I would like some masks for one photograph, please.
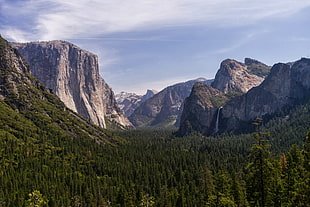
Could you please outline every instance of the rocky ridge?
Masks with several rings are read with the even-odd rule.
[[[204,95],[204,91],[211,91],[207,86],[197,88],[193,88],[193,92],[186,102],[187,103],[183,110],[181,126],[179,131],[181,135],[185,134],[192,131],[197,131],[208,136],[214,134],[215,131],[228,131],[237,129],[245,122],[251,121],[255,118],[274,113],[286,106],[289,106],[299,102],[300,100],[310,98],[310,59],[303,58],[292,65],[280,63],[273,66],[269,74],[263,82],[258,86],[252,88],[243,95],[231,98],[231,100],[221,105],[216,106],[204,101],[208,100],[213,96],[208,93]],[[195,115],[190,115],[192,111],[199,111],[200,108],[205,108],[204,111],[197,112]],[[194,94],[203,94],[199,96]],[[185,118],[187,117],[191,117],[191,119]],[[196,101],[191,101],[196,99]]]
[[[250,59],[245,59],[246,64],[244,64],[235,60],[230,59],[226,59],[221,63],[220,68],[216,74],[214,81],[211,85],[212,87],[217,89],[225,93],[227,93],[233,91],[239,92],[241,93],[245,93],[250,89],[254,87],[259,85],[264,79],[264,77],[261,77],[252,73],[248,68],[249,65],[254,65],[254,64],[258,65],[258,61],[254,62],[254,60]]]
[[[98,57],[90,52],[83,50],[72,44],[64,41],[50,41],[48,42],[14,43],[10,44],[15,48],[20,52],[31,68],[31,73],[42,82],[45,86],[49,88],[64,102],[67,107],[76,112],[97,125],[106,128],[106,118],[124,128],[132,127],[132,125],[119,108],[117,104],[112,90],[99,74]]]
[[[267,114],[271,114],[281,109],[285,106],[289,106],[299,102],[301,100],[310,97],[310,59],[302,58],[301,60],[297,61],[291,66],[289,64],[279,63],[273,66],[269,75],[260,86],[254,88],[247,93],[228,102],[222,110],[221,119],[223,125],[223,129],[228,130],[233,130],[238,128],[243,121],[250,121],[258,117],[262,117]]]

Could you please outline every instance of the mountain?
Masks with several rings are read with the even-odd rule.
[[[265,115],[270,115],[286,107],[292,106],[310,97],[310,59],[302,58],[301,60],[297,61],[291,66],[287,64],[280,63],[273,66],[269,74],[263,82],[258,86],[251,89],[246,93],[240,96],[232,97],[224,105],[212,105],[205,103],[205,99],[212,99],[212,94],[198,96],[194,94],[204,94],[204,91],[210,90],[207,86],[198,88],[192,94],[188,99],[198,99],[195,101],[187,101],[183,111],[182,120],[181,126],[179,131],[181,135],[183,135],[192,131],[198,131],[208,136],[214,134],[215,131],[225,131],[236,130],[241,127],[243,122],[248,122],[258,117],[262,117]],[[191,120],[186,119],[187,115],[197,108],[207,108],[202,112],[198,112]],[[205,120],[211,120],[207,124]],[[204,113],[208,110],[211,113]]]
[[[183,108],[183,102],[186,97],[188,97],[195,82],[200,82],[207,83],[211,84],[212,80],[207,80],[203,78],[198,79],[189,81],[183,83],[179,83],[168,87],[164,89],[156,94],[151,98],[147,100],[143,103],[128,117],[131,122],[137,127],[150,127],[161,128],[178,127],[180,118]]]
[[[263,74],[265,73],[259,73],[259,72],[264,64],[259,62],[252,59],[246,58],[245,60],[246,64],[244,64],[235,60],[229,59],[222,61],[220,68],[217,72],[214,81],[211,85],[212,87],[217,89],[225,93],[233,91],[241,93],[245,93],[250,89],[258,85],[264,80],[264,76],[255,75],[258,73]]]
[[[100,143],[115,143],[116,141],[111,137],[107,131],[97,126],[92,124],[77,114],[66,107],[57,96],[51,93],[49,89],[42,85],[40,81],[31,76],[29,67],[17,50],[13,49],[6,40],[0,36],[0,70],[1,74],[0,79],[0,129],[1,137],[10,137],[16,141],[20,139],[20,146],[27,146],[25,142],[31,142],[49,145],[50,143],[47,139],[53,140],[61,139],[66,140],[93,139]],[[41,139],[46,139],[44,143]]]
[[[64,102],[67,107],[76,112],[97,125],[105,128],[107,125],[106,120],[116,123],[123,128],[132,127],[132,125],[119,108],[117,104],[112,90],[99,74],[98,57],[90,52],[83,50],[72,44],[64,41],[50,41],[48,42],[14,43],[11,43],[11,46],[17,49],[22,55],[30,66],[32,75],[39,79],[45,86],[49,88]]]
[[[190,133],[194,131],[198,131],[204,134],[210,135],[217,132],[218,127],[216,127],[217,118],[216,114],[218,114],[222,105],[230,99],[222,92],[214,88],[209,85],[201,83],[195,83],[192,89],[191,93],[189,97],[185,99],[184,104],[184,109],[181,118],[181,124],[179,130],[179,135],[184,135]]]
[[[148,99],[154,96],[157,92],[158,91],[152,90],[147,90],[146,94],[144,95],[138,95],[134,93],[121,92],[121,93],[115,95],[116,100],[120,108],[125,114],[128,118],[140,104],[144,102]]]
[[[232,130],[238,128],[243,121],[250,121],[258,117],[262,117],[265,115],[274,113],[280,110],[284,107],[291,106],[302,101],[302,100],[310,97],[310,59],[302,58],[301,60],[297,61],[291,66],[288,64],[278,63],[273,66],[269,75],[260,86],[254,88],[247,93],[228,102],[222,110],[221,119],[222,123],[224,129]]]

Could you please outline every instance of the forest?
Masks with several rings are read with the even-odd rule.
[[[225,207],[246,206],[309,206],[310,184],[310,134],[309,130],[310,116],[310,106],[309,102],[294,107],[268,118],[268,122],[259,119],[250,124],[255,131],[243,134],[224,133],[214,137],[205,137],[197,133],[182,137],[175,136],[175,132],[171,130],[145,130],[113,131],[110,135],[120,142],[113,144],[101,144],[92,139],[81,136],[70,137],[51,128],[48,134],[26,122],[14,111],[1,102],[3,111],[8,109],[8,113],[1,113],[0,134],[0,206],[138,206],[221,206]],[[11,129],[7,128],[10,122]]]

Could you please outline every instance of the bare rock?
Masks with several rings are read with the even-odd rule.
[[[217,73],[215,77],[214,81],[211,85],[212,87],[217,89],[225,93],[232,92],[230,91],[235,91],[243,93],[245,93],[252,88],[259,85],[264,79],[264,78],[253,74],[248,71],[248,67],[247,65],[231,59],[225,59],[221,64],[220,68]]]
[[[106,127],[105,118],[106,116],[124,127],[132,127],[131,124],[118,107],[112,90],[99,74],[98,57],[90,52],[83,50],[72,44],[64,41],[51,41],[47,42],[15,43],[10,44],[19,51],[30,66],[32,74],[42,82],[45,86],[49,88],[64,102],[67,107],[83,116],[92,122],[102,127]]]

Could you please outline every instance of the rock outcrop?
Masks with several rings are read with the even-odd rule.
[[[189,97],[185,99],[184,104],[184,109],[181,118],[181,124],[178,133],[182,136],[190,133],[194,131],[198,131],[205,135],[211,135],[217,133],[218,128],[217,123],[218,115],[221,109],[221,105],[228,101],[228,96],[227,98],[225,94],[218,90],[213,88],[207,84],[199,83],[195,83],[195,84]]]
[[[55,137],[64,140],[68,139],[73,140],[79,137],[79,139],[93,139],[100,144],[117,144],[119,141],[107,134],[105,130],[87,121],[81,116],[68,109],[63,102],[37,79],[30,74],[30,68],[17,50],[12,48],[7,41],[0,36],[0,112],[1,116],[0,123],[0,127],[1,131],[22,143],[26,140],[32,140],[29,142],[40,143],[45,141],[51,146]]]
[[[294,63],[292,67],[290,65],[281,63],[275,64],[272,68],[270,73],[261,85],[252,89],[247,93],[228,102],[224,107],[222,111],[222,123],[226,123],[223,126],[225,130],[233,130],[238,128],[241,122],[246,121],[251,121],[257,117],[261,117],[267,114],[271,114],[281,109],[285,106],[289,106],[296,103],[305,98],[310,97],[310,59],[304,58]]]
[[[288,64],[279,63],[274,65],[266,78],[259,86],[251,88],[249,91],[242,95],[234,97],[229,101],[223,97],[231,98],[228,93],[223,96],[223,95],[216,93],[208,86],[203,86],[195,85],[190,97],[186,101],[182,116],[181,126],[179,130],[180,134],[183,135],[192,131],[197,131],[208,136],[214,134],[214,132],[228,131],[240,129],[242,123],[251,121],[258,117],[262,117],[268,114],[270,115],[282,109],[287,106],[291,106],[299,102],[304,99],[309,99],[310,95],[310,59],[302,58],[301,60],[297,61],[291,66]],[[211,100],[224,100],[219,104],[214,107]]]
[[[180,119],[183,108],[183,103],[185,98],[189,96],[194,83],[199,82],[209,83],[210,84],[213,80],[207,80],[203,78],[198,78],[200,79],[193,80],[167,87],[140,105],[128,119],[137,127],[145,127],[164,128],[179,127]]]
[[[32,75],[39,79],[45,86],[51,89],[65,104],[69,108],[78,113],[92,122],[102,127],[106,127],[106,123],[105,118],[109,118],[112,122],[116,122],[123,127],[132,127],[132,125],[118,107],[114,97],[114,93],[108,85],[102,78],[99,73],[98,58],[96,55],[81,49],[70,43],[63,41],[51,41],[47,42],[17,43],[11,43],[12,47],[16,48],[20,52],[31,68]]]
[[[116,100],[120,108],[125,114],[128,118],[140,104],[144,102],[148,99],[154,96],[157,92],[158,91],[152,90],[147,90],[146,94],[144,95],[138,95],[134,93],[121,92],[121,93],[115,95]]]
[[[228,93],[232,91],[236,92],[245,93],[250,89],[254,87],[259,85],[264,79],[264,77],[261,77],[252,73],[248,69],[248,65],[258,65],[258,60],[257,62],[251,61],[249,61],[253,59],[246,59],[247,65],[231,59],[226,59],[221,63],[220,68],[217,73],[215,77],[214,81],[211,85],[212,87],[217,89],[225,93]]]

